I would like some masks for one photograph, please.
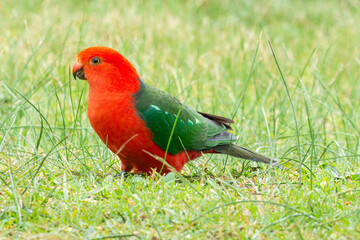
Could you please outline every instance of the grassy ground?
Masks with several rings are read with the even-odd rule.
[[[360,95],[358,89],[360,82],[360,27],[360,6],[356,0],[336,1],[321,0],[317,1],[126,1],[21,1],[1,0],[0,5],[0,54],[3,61],[0,67],[0,238],[59,239],[120,237],[153,239],[360,239],[359,216]],[[236,122],[234,133],[241,137],[237,143],[273,157],[291,161],[291,169],[277,169],[223,156],[206,156],[187,165],[181,175],[170,174],[165,177],[148,178],[133,176],[125,179],[113,177],[120,169],[119,160],[108,151],[92,130],[86,115],[87,82],[72,80],[70,68],[79,50],[92,45],[105,45],[119,50],[136,66],[143,80],[176,96],[190,106],[202,111],[233,117]]]

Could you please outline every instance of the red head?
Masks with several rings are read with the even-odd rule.
[[[108,90],[112,91],[135,90],[138,88],[139,82],[139,77],[136,70],[127,59],[115,50],[107,47],[98,46],[94,47],[90,47],[83,50],[78,54],[76,61],[73,66],[73,72],[74,78],[78,77],[80,79],[87,80],[91,88],[95,88],[101,91]]]

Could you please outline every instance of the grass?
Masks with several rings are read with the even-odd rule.
[[[24,1],[16,2],[5,0],[0,2],[1,28],[0,51],[3,61],[0,67],[0,239],[104,239],[108,238],[157,239],[360,239],[359,157],[360,113],[359,72],[360,8],[355,0],[333,1],[160,1]],[[176,96],[190,106],[199,110],[235,118],[234,133],[241,137],[237,143],[290,163],[289,169],[271,168],[263,165],[224,156],[206,156],[187,165],[181,175],[170,174],[165,177],[142,177],[114,178],[120,169],[119,160],[108,151],[91,128],[86,114],[87,96],[87,84],[82,81],[73,81],[70,69],[77,53],[82,49],[94,45],[105,45],[119,50],[136,66],[143,80]]]

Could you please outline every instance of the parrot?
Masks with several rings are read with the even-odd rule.
[[[121,162],[121,172],[150,175],[156,172],[165,175],[173,171],[180,172],[186,163],[200,157],[204,154],[226,154],[238,158],[274,165],[276,160],[235,144],[237,137],[230,132],[234,121],[228,118],[194,110],[181,102],[176,98],[165,92],[145,83],[131,63],[121,54],[112,48],[101,46],[93,46],[79,52],[72,69],[74,79],[86,80],[89,86],[87,113],[91,126],[102,141],[112,152],[118,156]]]

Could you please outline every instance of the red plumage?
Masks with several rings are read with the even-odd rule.
[[[162,173],[167,173],[171,170],[154,156],[165,159],[165,151],[158,146],[153,141],[153,134],[147,127],[145,122],[140,118],[136,112],[134,101],[131,96],[137,93],[140,87],[139,76],[134,67],[121,55],[112,49],[104,47],[91,47],[80,52],[74,65],[73,70],[74,74],[81,69],[89,85],[88,104],[88,117],[93,128],[107,147],[113,152],[118,155],[122,163],[122,170],[129,171],[135,170],[137,173],[141,172],[149,174],[154,170],[159,171],[162,169]],[[180,171],[187,162],[201,156],[203,152],[193,150],[188,152],[183,151],[175,155],[167,153],[166,162],[172,166],[175,170]],[[100,66],[91,62],[94,57],[100,58],[102,62]]]

